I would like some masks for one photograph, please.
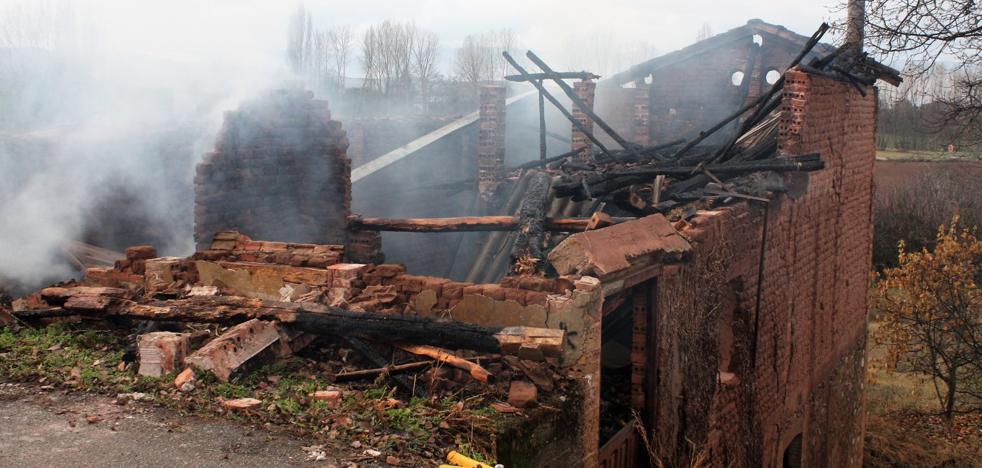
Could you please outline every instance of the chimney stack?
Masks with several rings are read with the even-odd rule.
[[[848,0],[847,9],[847,26],[845,39],[846,43],[857,52],[863,51],[865,19],[865,0]]]

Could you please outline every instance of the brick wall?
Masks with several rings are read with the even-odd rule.
[[[579,98],[592,110],[594,105],[596,82],[589,80],[582,80],[574,83],[574,91]],[[575,150],[579,148],[586,147],[587,149],[579,154],[579,160],[590,160],[592,153],[592,144],[585,134],[571,125],[572,129],[571,144],[571,150]],[[593,133],[593,121],[574,104],[572,104],[571,114],[584,128]]]
[[[343,244],[346,236],[346,220],[350,212],[350,162],[346,155],[348,143],[340,122],[332,120],[326,101],[314,100],[312,93],[296,90],[277,90],[242,104],[239,110],[228,112],[214,150],[198,165],[195,180],[195,239],[200,248],[208,244],[216,231],[235,229],[254,237],[272,240],[329,244]]]
[[[503,175],[505,152],[505,106],[507,87],[499,85],[482,85],[480,91],[478,154],[478,191],[484,199],[490,198],[497,187]]]
[[[700,214],[686,230],[695,245],[695,258],[676,275],[659,278],[656,317],[656,347],[651,351],[655,369],[652,392],[655,437],[670,464],[684,464],[692,452],[685,440],[692,440],[719,466],[780,466],[785,448],[796,435],[803,434],[805,466],[860,466],[862,459],[864,357],[868,284],[872,235],[871,210],[872,174],[875,150],[876,96],[871,92],[864,98],[846,84],[792,70],[788,72],[779,146],[785,154],[821,153],[827,168],[809,175],[806,194],[796,200],[782,196],[766,207],[743,204]],[[723,288],[691,288],[721,274]]]

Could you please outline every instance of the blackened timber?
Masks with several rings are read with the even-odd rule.
[[[407,218],[403,219],[389,218],[369,218],[353,217],[349,223],[351,229],[356,230],[398,232],[416,232],[423,233],[456,232],[514,231],[522,225],[520,216],[483,216],[481,217],[419,218]],[[592,218],[546,218],[543,222],[542,229],[548,231],[571,232],[577,232],[586,230]],[[613,224],[629,220],[634,218],[612,218]]]
[[[522,82],[534,80],[561,79],[579,79],[583,80],[598,79],[601,77],[590,72],[582,71],[580,72],[562,72],[540,73],[535,73],[515,75],[506,75],[503,79],[514,82]]]
[[[232,324],[254,319],[274,320],[297,330],[318,335],[351,336],[377,341],[423,344],[453,349],[466,349],[496,353],[508,353],[525,337],[535,341],[548,356],[559,356],[564,338],[562,331],[527,327],[487,327],[463,322],[397,314],[382,314],[370,312],[354,312],[317,303],[307,302],[300,303],[271,301],[233,296],[211,296],[139,303],[119,298],[111,298],[108,306],[99,311],[88,309],[78,310],[79,315],[101,317],[119,316],[145,320]],[[64,309],[73,310],[66,305]]]
[[[545,114],[544,97],[541,90],[538,94],[539,129],[540,159],[544,161],[547,157],[546,136],[546,125]]]
[[[572,180],[566,180],[554,184],[555,195],[559,197],[571,196],[576,200],[584,197],[593,198],[609,194],[617,190],[650,180],[659,175],[687,178],[671,185],[670,193],[674,194],[683,188],[687,190],[710,181],[703,173],[688,178],[693,172],[704,168],[720,176],[732,176],[765,171],[785,172],[792,171],[814,171],[823,169],[824,165],[817,154],[800,155],[743,162],[731,162],[700,166],[674,166],[666,164],[653,164],[637,168],[582,175]]]
[[[518,232],[511,253],[511,259],[513,263],[521,259],[532,258],[538,260],[540,267],[545,261],[545,256],[543,252],[543,242],[545,238],[545,231],[544,226],[550,198],[551,177],[539,171],[529,174],[530,181],[525,195],[521,203],[518,214],[519,221]]]
[[[628,142],[615,131],[586,104],[575,92],[572,88],[561,79],[553,77],[552,79],[574,103],[577,107],[612,138],[623,148],[629,151],[640,160],[641,158],[634,145]],[[526,55],[529,59],[547,73],[556,73],[543,61],[536,55],[532,51],[528,51]]]
[[[531,80],[530,83],[551,103],[580,131],[595,145],[605,154],[609,156],[609,150],[593,135],[594,134],[572,116],[570,112],[553,96],[546,90],[540,81],[535,80]],[[520,65],[514,59],[507,51],[502,53],[506,60],[523,76],[527,76],[528,72]]]

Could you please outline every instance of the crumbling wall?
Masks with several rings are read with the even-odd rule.
[[[332,120],[327,101],[313,100],[313,93],[297,90],[278,90],[242,104],[239,110],[226,113],[224,125],[217,139],[215,149],[198,165],[195,180],[195,239],[199,249],[206,246],[216,232],[231,229],[242,231],[256,238],[283,241],[342,245],[346,239],[347,218],[350,213],[350,162],[346,155],[348,141],[340,122]]]
[[[789,176],[789,185],[808,185],[803,197],[780,196],[768,205],[738,205],[698,215],[684,232],[693,241],[694,260],[682,266],[678,275],[659,277],[656,319],[656,346],[651,351],[657,374],[653,381],[654,406],[652,412],[654,436],[666,462],[679,466],[698,456],[708,456],[718,466],[780,466],[790,443],[800,434],[803,440],[802,461],[805,466],[860,466],[862,458],[864,360],[867,300],[872,234],[871,212],[872,174],[875,151],[876,93],[863,97],[847,84],[793,70],[787,73],[779,149],[786,154],[821,153],[827,169],[806,175]],[[703,283],[718,252],[730,255],[722,282]],[[707,316],[705,295],[717,294],[713,315]],[[694,339],[687,333],[699,328],[706,336]],[[707,319],[704,323],[689,323],[695,316]],[[707,364],[717,367],[713,376]]]

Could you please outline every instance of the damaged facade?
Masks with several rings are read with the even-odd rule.
[[[465,350],[503,356],[514,372],[497,397],[514,408],[545,402],[563,407],[562,414],[529,412],[528,437],[502,438],[498,461],[508,466],[644,466],[641,431],[662,463],[678,467],[701,457],[718,466],[859,466],[862,461],[867,289],[872,237],[871,206],[876,120],[876,90],[861,72],[880,67],[854,57],[855,75],[828,71],[840,50],[758,20],[596,83],[589,76],[570,87],[588,109],[572,104],[566,157],[536,164],[541,141],[529,139],[522,167],[511,159],[505,86],[483,87],[475,137],[466,137],[473,154],[432,177],[451,183],[458,174],[467,189],[427,199],[396,220],[357,210],[359,192],[374,200],[407,174],[415,159],[406,157],[352,186],[347,135],[323,102],[299,91],[275,91],[228,113],[215,149],[197,169],[195,205],[197,253],[188,258],[159,258],[147,250],[132,250],[112,268],[91,268],[80,283],[41,291],[15,312],[25,318],[64,314],[117,315],[153,320],[187,320],[239,324],[203,346],[192,346],[193,337],[147,337],[148,368],[176,370],[185,364],[226,379],[248,360],[263,352],[290,354],[315,335],[351,336],[372,346],[421,347],[448,353],[478,381],[489,376]],[[398,258],[432,257],[409,267],[385,261],[386,254]],[[562,376],[563,386],[539,377],[541,365]],[[718,133],[699,134],[722,120]]]

